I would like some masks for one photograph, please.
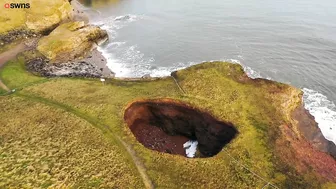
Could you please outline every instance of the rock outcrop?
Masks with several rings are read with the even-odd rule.
[[[76,59],[85,56],[93,48],[98,44],[108,38],[107,32],[103,30],[96,26],[87,25],[83,22],[69,22],[59,26],[47,36],[44,37],[39,41],[37,49],[46,57],[51,60],[52,63],[61,63]]]
[[[80,10],[81,6],[76,1],[71,4],[69,0],[55,0],[51,1],[33,0],[29,2],[30,8],[14,9],[4,9],[4,14],[0,14],[0,46],[4,46],[20,39],[34,38],[39,41],[35,48],[45,57],[37,57],[29,58],[27,66],[28,70],[43,76],[51,77],[56,76],[64,76],[71,77],[75,76],[84,77],[114,77],[114,73],[110,71],[106,64],[106,60],[95,48],[101,42],[108,38],[107,32],[96,26],[90,25],[86,25],[87,21],[84,17],[84,12]],[[57,62],[57,66],[51,64]],[[79,14],[83,14],[82,16],[78,17]]]
[[[24,9],[2,9],[0,17],[0,34],[5,34],[8,32],[15,30],[24,30],[39,33],[52,30],[54,28],[60,23],[72,18],[72,8],[68,0],[54,0],[50,1],[40,0],[30,0],[30,8]]]
[[[96,65],[83,61],[77,62],[73,62],[58,64],[49,64],[49,60],[46,59],[42,57],[38,57],[28,61],[26,65],[27,69],[32,72],[44,77],[73,77],[92,78],[96,78],[103,77],[102,72]]]
[[[26,17],[26,25],[28,29],[37,32],[42,32],[46,31],[51,30],[57,26],[60,23],[64,21],[69,20],[72,18],[72,8],[68,0],[55,0],[51,1],[39,0],[32,0],[31,4],[31,8],[26,11],[27,12]]]

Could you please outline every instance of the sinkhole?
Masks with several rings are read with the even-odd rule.
[[[208,113],[195,108],[189,105],[169,99],[160,99],[156,100],[147,100],[134,102],[127,107],[125,111],[124,118],[128,126],[138,141],[146,147],[153,150],[166,153],[184,155],[182,156],[191,157],[186,148],[193,148],[197,145],[196,157],[211,157],[219,153],[225,145],[235,138],[238,132],[235,127],[231,123],[218,120]]]

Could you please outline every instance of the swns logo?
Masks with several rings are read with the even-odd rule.
[[[30,3],[5,3],[4,6],[4,8],[11,9],[29,9],[30,7]]]

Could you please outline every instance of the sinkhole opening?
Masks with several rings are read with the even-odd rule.
[[[154,100],[138,101],[131,104],[125,110],[124,118],[128,126],[138,141],[146,147],[153,150],[173,154],[177,154],[189,157],[211,157],[219,153],[225,145],[235,138],[238,132],[234,125],[228,122],[218,120],[208,113],[195,108],[189,105],[169,99],[160,99],[158,100]]]

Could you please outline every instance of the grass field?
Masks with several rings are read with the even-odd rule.
[[[86,121],[68,112],[46,105],[18,97],[0,97],[0,109],[2,109],[0,123],[1,126],[0,139],[0,188],[27,188],[38,187],[47,188],[48,186],[57,187],[61,186],[78,188],[79,187],[87,188],[99,186],[109,188],[118,187],[120,188],[142,186],[142,181],[131,161],[126,157],[117,144],[105,137],[103,132]]]
[[[46,78],[42,78],[34,75],[25,70],[25,59],[22,55],[16,59],[9,61],[4,67],[0,73],[0,78],[7,87],[11,89],[17,89],[29,85],[33,83],[45,81],[47,80]]]
[[[81,186],[85,188],[91,187],[142,188],[150,182],[157,188],[261,188],[269,182],[281,188],[311,188],[332,187],[336,185],[322,181],[311,171],[303,175],[281,161],[275,151],[275,140],[279,135],[279,126],[287,121],[283,112],[279,110],[283,97],[291,89],[280,83],[250,82],[243,77],[241,66],[224,63],[207,63],[184,70],[177,73],[177,80],[186,93],[182,92],[171,77],[152,81],[126,81],[111,79],[104,86],[98,79],[79,79],[63,78],[48,80],[32,75],[24,70],[24,59],[20,59],[12,61],[0,72],[0,76],[10,88],[23,88],[10,96],[0,97],[0,107],[1,111],[0,128],[1,159],[0,186],[27,187],[31,186],[42,187],[55,186],[76,187]],[[167,97],[179,100],[211,113],[218,119],[231,122],[238,128],[239,135],[215,157],[203,159],[189,159],[179,156],[152,151],[139,144],[124,123],[123,114],[125,107],[135,100]],[[135,155],[143,166],[134,160]]]

